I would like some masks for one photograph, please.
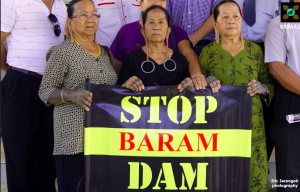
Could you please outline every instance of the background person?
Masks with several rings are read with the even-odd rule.
[[[213,9],[217,4],[221,0],[168,0],[167,10],[170,14],[172,24],[176,25],[188,32],[189,38],[193,45],[196,55],[199,56],[203,47],[207,46],[211,42],[215,40],[214,37],[212,22],[213,18]]]
[[[96,33],[97,38],[97,42],[102,45],[110,47],[118,32],[122,26],[129,23],[134,22],[141,19],[140,0],[93,0],[95,6],[97,11],[101,16],[99,20],[98,29]]]
[[[252,144],[251,148],[250,191],[268,191],[268,163],[266,147],[266,139],[264,125],[262,102],[270,103],[273,96],[273,87],[270,75],[264,64],[263,54],[261,48],[256,44],[243,38],[241,34],[242,22],[241,11],[235,1],[231,0],[223,0],[215,7],[214,14],[214,25],[216,36],[216,42],[213,42],[203,49],[200,55],[200,64],[204,75],[213,76],[219,80],[222,85],[241,86],[248,86],[247,91],[252,97]],[[214,91],[216,88],[216,82],[210,83]],[[220,33],[221,38],[218,37]]]
[[[84,158],[83,151],[84,111],[88,111],[92,100],[92,93],[85,90],[85,79],[89,77],[91,82],[96,83],[114,85],[117,81],[117,75],[112,65],[109,50],[97,44],[94,38],[97,28],[99,16],[92,1],[88,0],[72,0],[68,7],[68,17],[66,25],[66,33],[67,39],[60,45],[50,49],[47,56],[47,63],[39,93],[41,100],[47,105],[54,105],[54,149],[53,153],[55,156],[57,176],[58,188],[59,192],[72,192],[83,191]]]
[[[7,72],[1,84],[1,129],[5,154],[8,191],[13,192],[55,192],[55,163],[52,155],[53,149],[53,108],[47,108],[41,101],[38,96],[38,91],[44,71],[46,63],[45,58],[47,50],[52,46],[60,44],[63,40],[64,35],[63,31],[66,18],[66,6],[62,0],[43,0],[39,1],[27,0],[1,0],[1,69]],[[7,49],[3,44],[6,39]]]
[[[300,127],[299,123],[289,124],[286,119],[286,115],[290,114],[299,113],[300,109],[300,44],[299,23],[280,23],[280,16],[277,16],[269,25],[265,40],[265,62],[268,63],[269,70],[275,79],[274,83],[275,87],[273,119],[274,128],[272,132],[274,136],[276,165],[276,180],[300,180],[300,139],[299,141],[300,133]],[[299,191],[299,185],[298,188],[286,188],[278,187],[276,191],[281,192],[287,191],[292,192]],[[286,25],[290,27],[289,29],[281,28],[281,25]],[[279,183],[276,184],[292,184],[290,183]],[[296,2],[300,2],[299,0],[295,1]]]

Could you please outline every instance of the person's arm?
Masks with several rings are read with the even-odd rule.
[[[59,93],[61,92],[60,88],[62,87],[65,74],[67,68],[67,64],[65,60],[62,52],[59,48],[54,46],[49,49],[46,55],[46,64],[45,69],[42,80],[39,90],[39,96],[42,101],[48,106],[52,104],[54,105],[58,105],[64,103],[64,99],[65,93]]]
[[[7,51],[4,45],[3,44],[5,40],[12,30],[16,22],[18,10],[17,8],[16,1],[6,0],[1,0],[1,15],[4,15],[2,16],[1,17],[1,69],[5,71],[7,71],[8,67],[9,67],[7,63],[6,64],[7,58]]]
[[[113,42],[110,48],[110,50],[113,56],[113,63],[117,71],[120,72],[122,64],[122,62],[124,58],[123,45],[123,40],[122,38],[123,30],[121,27],[121,29],[118,33]]]
[[[124,43],[126,36],[125,31],[126,31],[125,27],[127,26],[123,26],[119,31],[116,36],[109,49],[110,49],[111,52],[113,56],[113,63],[117,70],[120,72],[122,63],[125,57],[124,47]]]
[[[85,90],[71,90],[55,89],[51,94],[48,99],[48,104],[58,105],[70,102],[72,102],[83,108],[85,111],[89,111],[89,108],[87,108],[91,105],[92,99],[92,92]]]
[[[113,66],[116,71],[117,69],[118,74],[119,73],[121,68],[122,62],[121,62],[113,56],[113,55],[109,49],[108,50],[104,49],[107,51],[109,51],[108,57],[109,56],[110,57],[110,61],[111,61]]]
[[[10,33],[2,32],[1,30],[1,69],[5,71],[7,71],[8,67],[9,67],[7,63],[6,64],[7,55],[7,51],[3,43],[4,43],[5,40],[9,34]]]
[[[196,90],[203,89],[205,89],[206,83],[205,77],[206,76],[202,75],[199,63],[195,53],[192,49],[188,40],[183,40],[178,43],[178,48],[179,52],[185,56],[189,64],[189,69],[190,75],[193,81],[194,87],[195,85]]]
[[[283,63],[278,61],[273,61],[275,62],[271,62],[267,65],[269,66],[269,71],[282,86],[289,91],[298,95],[300,95],[300,78],[289,68]]]
[[[48,106],[52,104],[55,105],[66,104],[64,103],[72,102],[81,107],[85,110],[88,111],[92,101],[92,94],[90,91],[82,90],[64,90],[60,88],[62,88],[65,75],[66,71],[67,71],[68,61],[65,60],[65,53],[60,50],[59,47],[53,47],[48,51],[47,56],[50,59],[46,58],[47,62],[45,70],[39,91],[39,96],[42,101]]]
[[[114,57],[113,58],[113,64],[118,72],[120,72],[122,64],[123,63]]]
[[[202,70],[202,73],[206,76],[208,76],[207,79],[206,77],[207,86],[211,87],[212,92],[215,93],[221,88],[221,84],[219,80],[214,76],[209,76],[208,75],[207,64],[206,65],[207,58],[206,58],[208,54],[207,55],[207,51],[208,47],[205,47],[200,54],[199,59],[200,66]]]
[[[286,89],[291,92],[296,93],[294,94],[300,95],[300,78],[289,68],[284,64],[287,60],[287,53],[289,52],[287,44],[287,38],[286,30],[280,28],[280,18],[279,16],[272,20],[268,27],[267,33],[265,39],[265,61],[268,65],[270,74]],[[292,49],[293,47],[289,48]]]
[[[257,62],[258,70],[258,75],[257,79],[252,79],[248,84],[247,93],[251,95],[249,96],[255,96],[253,95],[259,94],[261,95],[261,99],[268,105],[270,105],[271,102],[274,95],[274,86],[273,86],[270,73],[269,73],[267,68],[264,63],[264,58],[263,53],[260,47],[258,46],[257,46],[259,50],[258,51],[259,58]],[[255,51],[255,48],[253,48],[253,51]],[[255,63],[251,64],[254,65],[254,64]]]
[[[203,38],[210,34],[213,30],[213,15],[211,14],[205,21],[202,25],[197,31],[190,35],[189,34],[189,38],[193,45],[194,46]],[[212,11],[213,13],[213,8]]]

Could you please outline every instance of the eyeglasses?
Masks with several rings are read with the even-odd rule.
[[[73,19],[74,18],[78,18],[80,20],[84,20],[85,21],[89,19],[90,18],[93,20],[98,20],[100,18],[100,14],[97,14],[95,13],[90,15],[86,14],[83,14],[75,16],[72,16],[69,18]]]
[[[141,66],[141,70],[145,73],[152,73],[155,69],[155,65],[152,61],[147,58],[147,60],[142,63]],[[174,60],[170,59],[165,59],[165,61],[163,63],[164,68],[168,71],[172,72],[172,71],[176,70],[177,66],[176,62]]]
[[[56,36],[60,36],[61,32],[61,30],[57,17],[53,14],[51,13],[48,17],[49,19],[52,23],[54,27],[54,33]]]

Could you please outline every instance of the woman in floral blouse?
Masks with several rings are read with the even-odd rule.
[[[68,17],[66,25],[66,33],[67,39],[61,44],[50,49],[47,55],[47,64],[40,88],[39,95],[42,101],[47,105],[54,105],[54,149],[53,154],[55,157],[58,188],[59,192],[83,192],[84,158],[83,149],[84,131],[84,113],[89,110],[93,96],[91,92],[84,90],[85,86],[85,79],[89,78],[91,82],[95,83],[113,85],[117,83],[117,75],[111,63],[111,59],[109,49],[96,43],[95,35],[97,28],[100,15],[98,15],[92,0],[72,0],[68,7]]]
[[[262,102],[269,104],[273,96],[273,86],[267,69],[264,64],[264,60],[262,50],[258,45],[243,38],[241,32],[241,26],[242,22],[241,11],[238,5],[233,0],[225,0],[227,1],[222,1],[215,7],[213,24],[216,32],[216,41],[210,44],[202,50],[199,59],[202,72],[205,76],[211,76],[207,78],[208,83],[211,87],[213,92],[215,92],[220,88],[220,84],[224,85],[239,86],[248,86],[247,91],[252,97],[252,131],[251,164],[251,180],[250,182],[251,192],[264,191],[268,192],[268,163],[266,147],[266,140],[264,124]]]

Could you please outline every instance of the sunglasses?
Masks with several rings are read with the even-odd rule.
[[[49,19],[52,23],[54,27],[54,33],[57,37],[58,36],[61,34],[61,30],[57,17],[53,14],[51,13],[48,17]]]

